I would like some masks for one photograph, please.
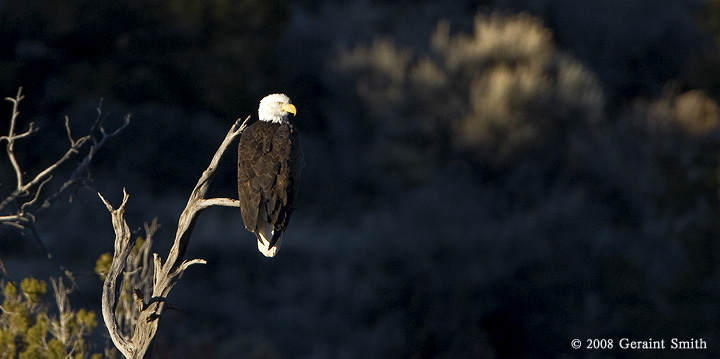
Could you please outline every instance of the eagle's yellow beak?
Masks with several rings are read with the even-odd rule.
[[[293,114],[295,116],[297,113],[296,107],[292,104],[286,104],[281,107],[280,108],[280,109]]]

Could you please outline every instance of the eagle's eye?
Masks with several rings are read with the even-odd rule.
[[[279,106],[282,106],[283,104],[283,102],[277,102],[278,107]]]

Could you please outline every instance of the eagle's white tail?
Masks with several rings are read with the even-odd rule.
[[[273,227],[269,225],[259,227],[257,232],[258,236],[258,242],[257,240],[258,249],[264,256],[269,257],[274,257],[278,251],[280,247],[282,240],[282,236],[280,236],[275,244],[272,248],[268,248],[269,244],[269,239],[271,239],[273,235]]]

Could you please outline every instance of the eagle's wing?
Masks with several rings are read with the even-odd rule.
[[[299,179],[303,162],[298,133],[291,124],[275,124],[259,121],[248,127],[242,134],[238,148],[238,189],[243,221],[247,229],[255,233],[259,242],[268,242],[267,251],[276,245],[287,226],[294,208],[294,203],[297,196]]]

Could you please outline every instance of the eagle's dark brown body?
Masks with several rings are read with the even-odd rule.
[[[246,128],[241,136],[238,148],[238,188],[242,217],[246,228],[255,234],[259,242],[269,251],[277,244],[291,217],[297,195],[303,159],[298,133],[290,123],[277,123],[265,121],[257,121]],[[270,256],[274,255],[275,249]]]

